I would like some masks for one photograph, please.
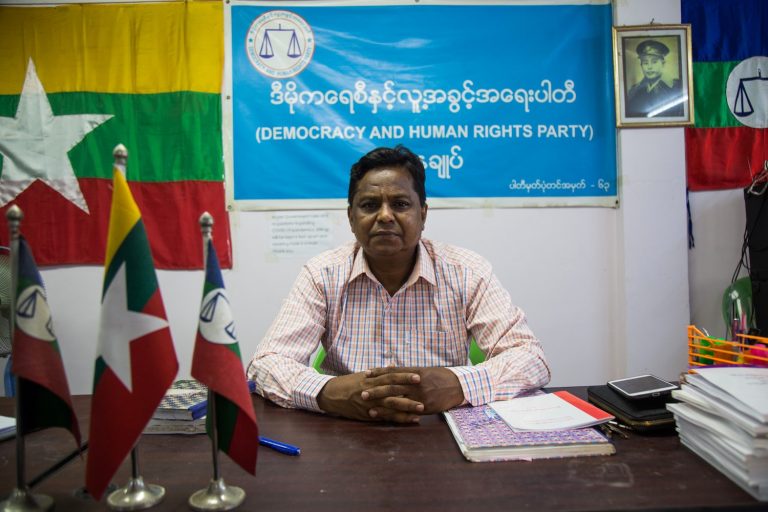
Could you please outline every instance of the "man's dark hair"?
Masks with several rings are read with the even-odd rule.
[[[398,145],[393,148],[381,147],[374,149],[362,157],[351,167],[348,196],[348,202],[351,207],[359,182],[367,172],[384,167],[400,167],[406,169],[411,175],[416,193],[418,194],[421,206],[426,205],[425,178],[425,170],[421,159],[415,154],[403,145]]]

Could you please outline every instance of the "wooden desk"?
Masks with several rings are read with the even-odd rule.
[[[307,412],[283,409],[259,398],[253,397],[262,435],[300,446],[303,453],[297,457],[286,456],[266,448],[260,448],[256,478],[249,475],[221,454],[221,470],[226,482],[246,489],[247,497],[239,511],[300,511],[325,512],[390,510],[407,511],[494,511],[641,510],[691,508],[716,510],[765,509],[767,504],[759,503],[702,460],[682,446],[675,435],[650,437],[633,435],[628,440],[615,439],[617,454],[612,456],[571,458],[525,462],[471,463],[463,459],[441,415],[424,417],[420,426],[397,426],[341,420]],[[146,482],[164,485],[167,493],[164,502],[150,510],[188,511],[187,500],[194,491],[206,487],[211,476],[211,451],[207,436],[144,435],[139,446],[141,472]],[[72,492],[83,485],[85,462],[77,459],[34,489],[54,498],[57,511],[107,510],[106,505],[78,498]],[[27,479],[34,477],[75,447],[71,437],[61,429],[50,429],[27,437]],[[15,441],[0,441],[0,494],[4,498],[15,485]],[[89,396],[74,397],[82,431],[87,434],[89,415]],[[130,463],[126,460],[113,482],[123,486],[130,474]],[[10,399],[0,399],[0,414],[12,415],[14,405]],[[584,397],[584,388],[570,389]]]

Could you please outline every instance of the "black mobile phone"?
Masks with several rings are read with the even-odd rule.
[[[648,374],[638,376],[608,381],[608,386],[623,396],[630,399],[636,399],[665,396],[678,387],[678,386],[652,375]]]

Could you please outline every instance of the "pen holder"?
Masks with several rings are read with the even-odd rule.
[[[689,368],[714,365],[747,365],[768,367],[768,338],[746,334],[736,333],[734,341],[720,339],[707,336],[695,326],[691,325],[688,328],[688,362]]]

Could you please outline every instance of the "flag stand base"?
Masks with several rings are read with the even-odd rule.
[[[240,505],[243,501],[245,497],[245,491],[238,487],[232,486],[228,486],[224,483],[223,478],[211,480],[208,487],[200,490],[191,495],[188,501],[191,508],[197,512],[216,511],[223,511],[230,510]]]
[[[25,512],[48,511],[53,509],[54,503],[51,497],[41,494],[33,494],[27,489],[14,488],[8,498],[0,503],[0,512]]]
[[[151,484],[145,484],[142,477],[139,476],[132,479],[123,487],[111,493],[107,498],[107,504],[110,509],[120,511],[127,511],[142,510],[153,506],[162,501],[165,495],[165,490],[162,486]]]

